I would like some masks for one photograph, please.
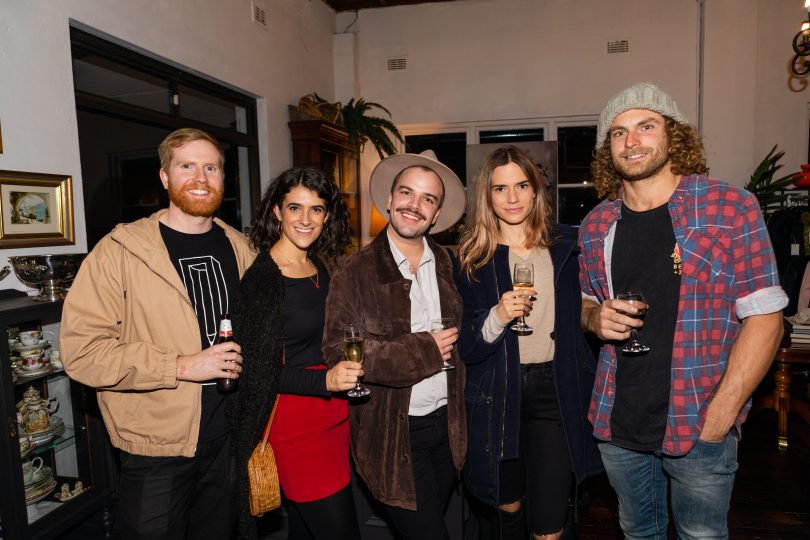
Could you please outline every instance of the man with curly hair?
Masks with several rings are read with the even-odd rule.
[[[603,342],[589,415],[609,479],[618,496],[620,524],[627,538],[667,539],[667,494],[669,489],[675,527],[679,538],[728,538],[727,515],[737,461],[737,441],[750,404],[751,394],[767,371],[782,334],[782,310],[788,299],[779,284],[772,248],[757,201],[749,192],[708,177],[701,140],[670,97],[651,83],[639,83],[612,97],[600,115],[592,173],[600,195],[608,197],[587,215],[580,228],[580,280],[583,293],[582,326]],[[633,329],[648,352],[625,346]],[[616,297],[630,291],[644,294],[644,302],[621,300]]]

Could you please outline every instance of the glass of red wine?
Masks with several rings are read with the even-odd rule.
[[[633,314],[625,312],[621,312],[631,317],[638,318],[643,318],[647,310],[647,305],[643,294],[638,292],[626,292],[616,295],[616,299],[626,301],[638,309],[637,313]],[[631,328],[631,332],[630,341],[621,348],[622,352],[626,353],[637,354],[650,351],[650,347],[642,343],[638,338],[637,331],[635,328]]]

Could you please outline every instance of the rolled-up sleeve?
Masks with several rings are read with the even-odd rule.
[[[736,310],[738,318],[743,319],[750,316],[777,312],[788,304],[788,297],[780,286],[777,267],[770,238],[759,206],[754,196],[749,194],[742,202],[742,210],[736,220],[732,240],[733,266],[736,289]]]

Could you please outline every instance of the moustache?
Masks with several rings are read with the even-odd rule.
[[[406,212],[407,212],[416,216],[420,218],[421,219],[426,220],[426,218],[422,212],[417,209],[413,208],[405,207],[401,207],[394,210],[399,213]]]
[[[619,155],[620,158],[625,158],[629,156],[639,154],[639,153],[652,154],[654,149],[650,147],[640,147],[632,150],[628,150],[621,153]]]

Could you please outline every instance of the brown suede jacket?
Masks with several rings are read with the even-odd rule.
[[[364,370],[364,382],[371,391],[371,396],[354,400],[350,409],[352,452],[357,471],[375,498],[385,504],[416,511],[416,493],[411,458],[408,413],[412,385],[439,372],[441,367],[441,356],[433,338],[426,332],[411,333],[410,280],[403,278],[391,254],[386,229],[370,244],[350,258],[335,274],[331,281],[326,310],[323,347],[324,357],[333,363],[342,359],[343,325],[352,322],[362,325],[366,332]],[[465,369],[455,348],[451,361],[457,369],[447,371],[448,395],[448,432],[453,461],[457,474],[462,467],[466,450],[466,417],[464,402]],[[435,257],[442,316],[452,317],[460,324],[462,312],[461,300],[454,282],[451,261],[445,249],[428,238],[428,243]]]

